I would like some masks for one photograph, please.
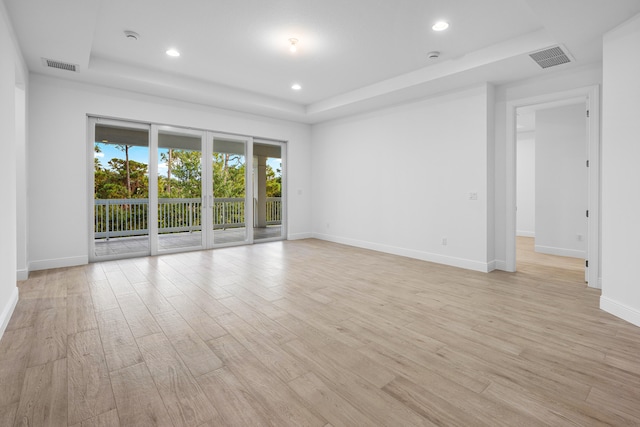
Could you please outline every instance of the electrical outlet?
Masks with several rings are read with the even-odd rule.
[[[477,200],[478,198],[478,193],[472,192],[470,192],[468,198],[470,200]]]
[[[442,239],[442,245],[445,246],[446,246],[448,242],[447,243],[447,239],[448,238],[444,237]]]

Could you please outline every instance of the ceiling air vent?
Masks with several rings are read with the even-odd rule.
[[[79,72],[79,66],[75,64],[68,63],[61,61],[44,58],[42,58],[43,63],[46,67],[75,72]]]
[[[530,56],[540,67],[544,69],[555,66],[567,63],[572,62],[572,59],[566,51],[566,50],[559,46],[556,46],[548,48],[530,54]]]

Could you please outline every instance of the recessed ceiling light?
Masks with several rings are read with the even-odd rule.
[[[445,21],[437,21],[432,27],[433,30],[436,31],[441,31],[446,30],[449,26],[449,24]]]
[[[167,55],[173,57],[178,57],[180,56],[180,52],[175,49],[170,49],[166,51],[166,53]]]
[[[296,83],[291,86],[292,89],[298,91],[296,90],[301,90],[301,85]]]
[[[289,41],[290,45],[289,50],[293,53],[295,53],[297,51],[297,47],[298,39],[294,38],[290,38]]]

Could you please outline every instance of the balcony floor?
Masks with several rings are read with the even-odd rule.
[[[133,237],[124,237],[112,238],[108,240],[100,239],[95,239],[95,255],[99,257],[135,253],[149,253],[149,241],[148,236],[135,236]],[[162,250],[197,247],[201,245],[201,231],[165,234],[159,235],[159,248]],[[242,242],[245,238],[245,228],[234,228],[230,229],[220,229],[214,231],[214,240],[215,244],[223,244],[235,242]],[[262,228],[254,228],[254,241],[258,241],[268,239],[280,237],[282,232],[282,227],[278,225]]]

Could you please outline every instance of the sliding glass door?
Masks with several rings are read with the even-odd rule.
[[[285,191],[283,144],[278,142],[264,141],[253,141],[253,167],[254,223],[254,241],[259,242],[283,239],[286,234],[284,216],[286,212],[283,195]]]
[[[90,118],[90,143],[92,156],[91,191],[90,198],[91,202],[89,255],[91,260],[100,258],[105,259],[129,256],[142,256],[150,254],[149,205],[149,125],[94,118]]]
[[[270,141],[255,141],[250,137],[170,126],[150,125],[94,118],[89,118],[91,161],[90,260],[95,261],[253,243],[284,238],[286,223],[284,157],[284,144]]]
[[[253,216],[252,192],[253,188],[246,183],[250,182],[251,154],[251,138],[213,133],[208,133],[208,149],[210,149],[210,195],[212,220],[210,223],[211,235],[210,246],[224,246],[252,242],[253,234],[253,224],[251,220]]]
[[[202,160],[203,132],[167,126],[157,126],[157,157],[158,161],[157,180],[157,203],[158,220],[157,239],[159,252],[202,248],[206,246],[205,236],[202,231],[203,217],[205,213],[203,203],[204,186]]]

